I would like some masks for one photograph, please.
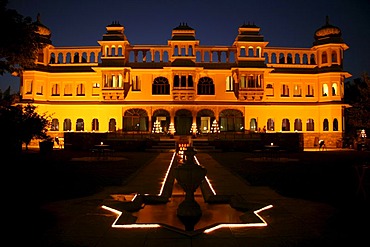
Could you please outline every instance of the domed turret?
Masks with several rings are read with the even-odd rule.
[[[40,18],[40,14],[37,15],[37,19],[34,23],[37,27],[38,28],[37,32],[40,36],[41,40],[42,43],[51,44],[51,32],[49,28],[42,24]]]
[[[314,37],[315,39],[314,45],[319,45],[329,43],[343,43],[343,38],[342,40],[341,33],[342,35],[340,28],[337,27],[330,24],[329,23],[329,18],[327,15],[326,20],[326,24],[315,31]]]
[[[187,23],[180,23],[180,25],[172,29],[172,36],[171,40],[195,40],[195,30],[189,26],[188,25]]]

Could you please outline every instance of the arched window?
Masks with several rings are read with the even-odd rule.
[[[94,118],[92,121],[92,131],[99,131],[99,122],[97,118]]]
[[[325,82],[322,86],[322,96],[328,96],[329,94],[329,89],[327,84]]]
[[[290,131],[290,124],[289,119],[286,118],[282,120],[282,131]]]
[[[109,121],[109,131],[111,132],[115,132],[116,130],[116,120],[113,118],[112,117]]]
[[[335,118],[333,121],[333,131],[338,131],[339,130],[338,125],[338,120]]]
[[[332,63],[337,63],[338,62],[337,55],[336,51],[332,51],[332,57],[331,55],[332,61]]]
[[[269,118],[267,122],[267,130],[272,131],[274,131],[275,127],[274,126],[274,120],[271,118]]]
[[[83,119],[79,118],[81,119],[77,119],[76,124],[76,131],[84,131],[84,123]]]
[[[302,120],[300,119],[295,119],[294,124],[294,131],[302,131]]]
[[[72,127],[71,123],[71,120],[69,119],[65,119],[63,123],[63,131],[71,131],[71,125]]]
[[[155,95],[169,95],[170,93],[170,86],[167,78],[163,77],[158,77],[154,79],[152,86],[152,94]]]
[[[253,131],[257,131],[258,130],[258,126],[257,121],[255,118],[252,118],[250,121],[250,130]]]
[[[338,89],[337,83],[333,83],[332,86],[332,96],[336,96],[337,94],[337,87]]]
[[[308,119],[306,123],[306,130],[309,131],[314,131],[314,120],[312,119]]]
[[[322,63],[327,63],[328,62],[327,59],[328,61],[327,57],[327,53],[325,50],[322,54]]]
[[[323,124],[323,131],[328,131],[329,129],[329,123],[328,119],[324,119]]]
[[[51,123],[51,127],[50,131],[59,131],[59,120],[57,119],[52,119]]]
[[[198,86],[197,91],[198,89],[198,95],[213,95],[215,94],[215,90],[214,86],[213,81],[211,78],[207,77],[201,77],[198,82]]]

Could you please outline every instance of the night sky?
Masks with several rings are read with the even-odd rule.
[[[268,47],[298,47],[307,48],[312,46],[315,31],[325,24],[326,16],[329,16],[329,23],[340,28],[342,32],[342,37],[349,48],[344,54],[344,69],[353,75],[348,80],[352,80],[361,76],[363,72],[370,73],[370,0],[350,0],[332,1],[316,0],[312,1],[302,0],[287,0],[283,1],[267,0],[250,1],[246,0],[151,0],[53,0],[8,0],[7,9],[14,9],[23,16],[29,16],[35,21],[39,12],[41,16],[41,22],[52,31],[52,44],[57,47],[64,46],[98,46],[97,41],[102,39],[103,35],[106,31],[105,27],[113,22],[118,22],[125,27],[125,34],[131,44],[158,44],[165,45],[171,37],[171,31],[181,23],[186,23],[196,31],[196,38],[200,41],[200,45],[232,45],[238,31],[238,27],[245,23],[255,24],[261,28],[260,32],[264,37],[265,41],[269,42]],[[3,92],[10,85],[12,92],[19,92],[19,79],[5,75],[0,77],[0,88]]]

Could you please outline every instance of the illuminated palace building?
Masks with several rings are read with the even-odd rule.
[[[49,133],[61,135],[67,131],[141,133],[171,133],[175,135],[188,135],[195,131],[200,135],[211,133],[215,124],[219,127],[220,134],[242,134],[261,131],[266,127],[266,132],[303,132],[305,146],[313,146],[315,136],[324,137],[328,145],[341,138],[344,131],[344,80],[352,75],[343,70],[343,54],[348,47],[341,38],[341,29],[330,24],[327,18],[325,25],[315,30],[312,48],[298,48],[270,47],[260,32],[260,28],[254,24],[243,24],[237,29],[234,42],[229,46],[203,45],[196,39],[195,30],[185,23],[173,28],[171,38],[163,45],[137,45],[130,43],[124,32],[124,26],[116,22],[106,26],[106,32],[96,46],[54,47],[51,41],[51,31],[38,20],[39,31],[47,45],[39,53],[36,68],[26,69],[21,76],[21,102],[34,104],[38,112],[52,114],[52,125]]]

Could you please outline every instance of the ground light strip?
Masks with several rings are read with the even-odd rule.
[[[240,223],[232,224],[220,224],[218,225],[205,230],[204,233],[209,233],[215,230],[222,228],[228,227],[232,228],[249,227],[263,227],[267,226],[267,222],[259,215],[260,212],[271,208],[273,207],[272,205],[268,205],[258,210],[255,210],[254,213],[262,222],[263,223],[252,223],[238,224]]]
[[[231,228],[252,227],[264,227],[268,225],[266,221],[259,215],[259,213],[265,210],[269,209],[273,207],[272,205],[268,205],[258,210],[255,210],[254,213],[262,222],[263,223],[248,223],[242,224],[238,223],[232,224],[234,223],[226,224],[219,224],[213,227],[204,230],[204,233],[209,233],[218,229],[227,227]],[[110,227],[117,228],[157,228],[162,226],[160,224],[150,223],[131,224],[127,224],[117,225],[116,223],[122,214],[122,212],[109,207],[103,205],[102,208],[112,212],[116,214],[118,216],[117,217]]]
[[[209,187],[211,190],[214,196],[215,194],[216,196],[216,193],[211,184],[210,181],[206,175],[205,178],[209,186]],[[194,158],[197,164],[200,166],[200,164],[197,158],[196,157],[195,155]]]
[[[170,164],[166,172],[164,180],[162,184],[162,187],[161,187],[159,195],[161,196],[163,192],[164,187],[166,183],[168,176],[169,173],[171,169],[174,162],[174,159],[176,155],[176,152],[174,152],[174,153],[171,160]]]
[[[146,223],[136,224],[130,224],[116,225],[116,223],[122,214],[122,212],[109,207],[103,205],[102,208],[112,212],[118,215],[117,216],[117,217],[111,226],[114,228],[156,228],[161,226],[158,224],[150,223],[144,224]]]

